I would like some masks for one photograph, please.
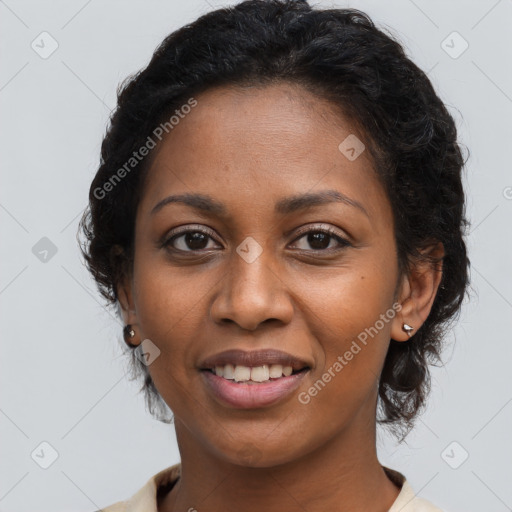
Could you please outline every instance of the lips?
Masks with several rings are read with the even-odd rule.
[[[238,409],[255,409],[264,408],[277,405],[290,397],[304,381],[309,374],[308,370],[301,371],[295,374],[261,383],[240,383],[220,377],[209,371],[205,370],[200,372],[202,381],[211,397],[218,402],[221,406]]]
[[[200,370],[212,370],[217,366],[224,366],[228,364],[236,366],[256,367],[266,365],[280,364],[284,367],[291,366],[294,372],[302,370],[306,368],[311,368],[312,364],[304,359],[285,352],[273,349],[263,349],[255,351],[246,351],[238,349],[232,349],[208,357],[199,364]]]

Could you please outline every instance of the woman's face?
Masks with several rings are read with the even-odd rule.
[[[329,104],[295,85],[283,84],[264,87],[211,89],[197,97],[197,106],[177,124],[156,150],[136,217],[134,273],[127,286],[132,312],[129,321],[135,324],[140,340],[149,339],[161,352],[148,367],[158,391],[174,413],[176,423],[185,426],[204,451],[228,461],[264,466],[282,463],[304,455],[349,429],[374,429],[377,386],[390,338],[402,323],[395,296],[399,279],[391,206],[355,130]],[[248,351],[273,348],[285,352],[308,364],[309,370],[301,374],[296,389],[266,405],[232,404],[214,394],[201,367],[204,359],[229,349]],[[200,194],[203,198],[196,207],[174,200],[153,208],[169,195]],[[251,384],[228,383],[229,388]],[[260,390],[254,404],[266,393]],[[333,234],[321,234],[328,228]]]

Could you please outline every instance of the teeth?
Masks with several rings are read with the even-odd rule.
[[[229,380],[234,380],[237,382],[251,381],[258,382],[263,382],[267,381],[271,378],[280,378],[283,376],[288,376],[292,374],[293,370],[291,366],[283,366],[278,364],[258,366],[259,367],[249,367],[241,365],[234,366],[230,364],[223,366],[215,366],[214,373],[218,376],[223,377]]]
[[[234,380],[237,382],[250,380],[251,376],[251,369],[248,367],[236,365],[234,372]]]
[[[269,371],[269,376],[272,378],[279,378],[281,377],[283,372],[283,368],[282,365],[274,364],[275,365],[271,365]]]
[[[263,366],[255,367],[251,369],[251,380],[255,381],[256,382],[261,382],[269,380],[269,367],[266,365]]]
[[[228,365],[225,365],[223,370],[223,374],[222,376],[227,379],[233,380],[234,378],[234,366],[230,364],[226,364]]]

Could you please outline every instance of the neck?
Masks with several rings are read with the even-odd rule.
[[[359,510],[378,512],[388,512],[400,491],[387,477],[377,458],[376,449],[375,414],[373,409],[373,417],[356,419],[341,432],[327,442],[308,453],[287,463],[265,467],[252,467],[237,465],[216,456],[197,443],[196,439],[180,421],[176,421],[176,431],[181,457],[182,475],[172,490],[165,498],[159,508],[159,512],[169,512],[191,509],[216,511],[239,509],[249,512],[280,512],[291,509],[302,509],[311,512],[323,512],[328,509],[344,512]]]

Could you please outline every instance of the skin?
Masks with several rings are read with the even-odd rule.
[[[376,454],[376,410],[378,379],[391,338],[406,343],[409,338],[402,328],[404,321],[418,330],[429,314],[442,274],[418,263],[408,275],[399,276],[391,205],[374,171],[368,150],[351,162],[337,147],[351,133],[365,139],[331,104],[294,85],[285,83],[263,87],[210,89],[197,97],[198,104],[166,137],[155,151],[136,217],[134,271],[117,287],[125,322],[134,325],[136,343],[148,338],[162,351],[148,368],[159,392],[174,413],[183,476],[159,506],[159,512],[190,510],[268,512],[287,510],[388,511],[400,491],[382,470]],[[240,410],[220,404],[210,394],[197,367],[204,358],[233,347],[248,350],[270,347],[284,350],[311,363],[312,368],[297,391],[285,400],[260,409]],[[372,325],[397,302],[403,307],[307,405],[298,400],[350,347],[359,334]],[[362,206],[367,211],[339,201],[281,215],[273,207],[281,198],[323,190],[337,190]],[[203,213],[181,203],[169,203],[152,216],[151,209],[166,196],[183,193],[204,193],[225,204],[226,218]],[[158,244],[176,228],[210,232],[195,246],[187,245],[184,235],[165,248]],[[249,264],[235,250],[248,237],[254,237],[264,252]],[[316,233],[327,226],[351,243],[345,246],[329,235],[312,246],[306,233],[296,234],[301,227]]]

